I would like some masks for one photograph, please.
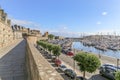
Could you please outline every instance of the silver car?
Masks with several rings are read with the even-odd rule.
[[[64,72],[67,68],[65,65],[61,64],[58,68],[62,71]]]
[[[120,70],[120,68],[113,65],[111,65],[105,64],[101,66],[99,70],[100,70],[99,73],[104,76],[108,77],[110,79],[115,80],[115,72],[118,70]]]

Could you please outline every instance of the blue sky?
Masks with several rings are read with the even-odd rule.
[[[57,35],[70,36],[80,36],[82,32],[83,33],[86,34],[84,33],[98,34],[96,33],[101,32],[104,34],[109,32],[111,34],[115,32],[119,34],[120,30],[120,0],[0,0],[0,4],[3,9],[4,9],[7,14],[8,12],[8,16],[12,21],[12,23],[17,23],[17,24],[32,28],[33,29],[38,29],[42,32],[49,31],[49,32]]]

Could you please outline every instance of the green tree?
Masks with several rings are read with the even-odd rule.
[[[46,51],[47,49],[47,47],[48,43],[44,42],[43,43],[43,47]]]
[[[53,39],[54,37],[54,35],[53,34],[49,34],[48,37],[48,39]]]
[[[49,50],[50,54],[53,49],[53,45],[52,44],[48,44],[47,46],[48,48],[48,52]]]
[[[80,71],[84,72],[83,73],[83,77],[85,77],[85,73],[86,71],[90,73],[92,73],[96,71],[96,69],[100,67],[101,63],[99,59],[99,58],[92,54],[83,52],[81,52],[79,53],[74,56],[74,61],[75,59],[78,63],[78,67],[79,65]]]
[[[61,47],[57,45],[54,45],[53,48],[53,54],[57,57],[55,58],[59,57],[59,56],[61,53]]]
[[[117,71],[115,74],[115,80],[120,80],[120,71]]]
[[[41,46],[43,49],[44,47],[43,48],[44,42],[42,41],[37,41],[37,44]]]
[[[42,42],[41,41],[37,41],[37,48],[39,44],[42,48]]]

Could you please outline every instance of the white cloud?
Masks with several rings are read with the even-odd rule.
[[[15,24],[26,27],[33,29],[37,29],[40,30],[41,25],[39,23],[31,22],[33,21],[21,20],[10,17],[12,24],[13,26]]]
[[[110,35],[114,35],[115,32],[117,35],[120,34],[120,30],[114,29],[115,30],[111,29],[106,29],[100,30],[93,32],[73,32],[68,30],[64,31],[62,31],[55,29],[57,30],[47,30],[52,34],[53,34],[57,36],[71,37],[78,37],[90,35],[96,35],[97,34],[102,35],[100,34],[105,35],[109,34]]]
[[[58,32],[59,30],[62,31],[67,31],[69,29],[67,25],[63,24],[62,25],[58,25],[57,28]]]
[[[75,32],[67,31],[53,31],[49,33],[56,35],[57,36],[72,37],[81,37],[83,33],[79,32]],[[84,33],[85,35],[87,34],[85,33]]]
[[[50,27],[50,29],[46,27],[44,27],[37,23],[31,21],[23,20],[16,19],[12,17],[10,17],[10,18],[12,22],[12,24],[15,24],[19,25],[33,29],[37,29],[41,31],[43,33],[47,31],[51,33],[53,33],[57,35],[61,35],[62,36],[67,35],[71,36],[69,35],[73,36],[73,33],[66,32],[68,29],[69,28],[65,25],[58,25],[57,28],[51,29]]]
[[[96,24],[100,25],[101,23],[99,20]]]
[[[101,34],[105,35],[109,34],[110,35],[114,35],[116,32],[117,36],[119,34],[120,36],[120,30],[112,29],[106,29],[102,30],[97,31]]]
[[[102,12],[103,17],[104,16],[108,14],[107,12]]]
[[[67,27],[63,27],[63,29],[67,29]]]

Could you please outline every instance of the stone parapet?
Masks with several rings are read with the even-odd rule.
[[[38,41],[41,40],[47,40],[49,38],[47,37],[38,37]]]
[[[27,40],[27,45],[26,60],[26,64],[28,75],[28,79],[26,80],[64,80],[60,75],[48,62],[40,53],[35,47],[33,43],[29,40]]]
[[[24,39],[17,39],[13,41],[6,44],[0,44],[0,52],[13,45],[17,43],[18,42],[22,41]]]

